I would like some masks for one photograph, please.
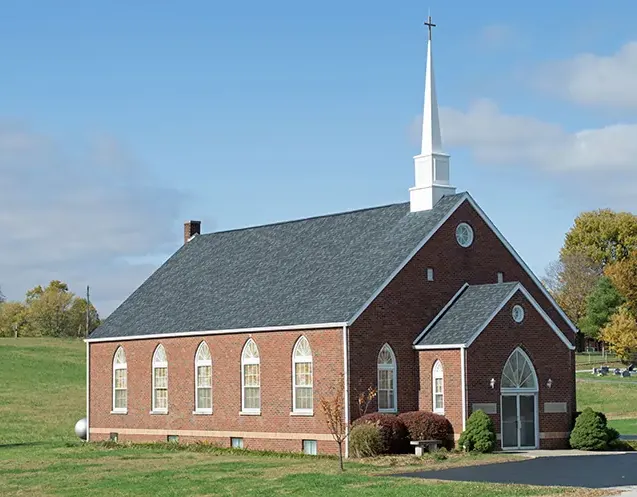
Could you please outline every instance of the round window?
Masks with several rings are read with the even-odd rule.
[[[474,234],[472,228],[466,223],[460,223],[456,229],[456,238],[459,245],[466,248],[470,246],[473,242]]]
[[[523,321],[524,317],[524,309],[522,306],[518,305],[514,305],[512,309],[512,316],[515,322],[520,323]]]

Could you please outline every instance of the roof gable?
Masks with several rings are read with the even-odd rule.
[[[442,198],[430,211],[410,213],[409,202],[386,206],[251,228],[199,235],[183,246],[160,267],[91,334],[89,340],[219,330],[232,330],[328,323],[343,323],[353,316],[425,239],[429,237],[466,197],[463,193]]]
[[[544,311],[528,291],[518,282],[501,283],[480,285],[463,285],[460,289],[414,341],[414,348],[419,349],[469,347],[495,317],[519,290],[568,348],[574,349],[573,345]]]

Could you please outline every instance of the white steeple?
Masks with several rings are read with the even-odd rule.
[[[443,195],[450,195],[456,193],[456,188],[450,185],[449,155],[443,153],[433,67],[431,31],[434,25],[430,15],[424,24],[428,27],[429,35],[427,53],[427,60],[422,131],[421,154],[414,157],[415,167],[415,186],[410,189],[410,196],[411,212],[430,210]]]

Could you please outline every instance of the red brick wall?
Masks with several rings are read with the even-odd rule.
[[[575,360],[574,351],[569,350],[566,346],[522,294],[518,291],[467,350],[466,368],[469,415],[473,403],[496,403],[498,414],[491,415],[498,434],[501,430],[500,412],[501,408],[500,397],[501,374],[508,357],[520,345],[533,362],[539,382],[539,394],[538,403],[540,432],[553,434],[569,432],[571,426],[571,422],[575,406]],[[567,413],[544,413],[544,402],[567,402]],[[511,309],[516,303],[524,306],[525,314],[523,322],[518,324],[511,318]],[[550,439],[540,439],[540,448],[554,448],[566,446],[566,437],[560,440]],[[489,382],[493,377],[496,381],[494,390],[490,388]],[[545,386],[550,377],[553,382],[550,389]]]
[[[90,428],[111,429],[119,434],[119,439],[167,440],[164,433],[143,435],[123,434],[128,430],[208,431],[313,434],[329,435],[318,397],[336,384],[343,369],[342,329],[316,330],[221,335],[94,343],[90,343]],[[291,379],[293,346],[302,334],[308,338],[313,354],[314,378],[314,416],[292,416],[292,386]],[[238,415],[241,408],[241,382],[240,359],[243,346],[249,337],[253,338],[259,348],[261,363],[261,416]],[[194,415],[194,359],[197,348],[202,340],[206,341],[211,351],[213,367],[213,415]],[[159,342],[165,347],[168,360],[168,415],[151,415],[152,355]],[[112,361],[114,353],[120,344],[124,347],[128,368],[128,414],[112,414]],[[275,440],[251,438],[246,434],[243,441],[246,448],[282,448],[301,451],[302,440]],[[333,441],[318,440],[320,452],[334,452],[336,447]],[[91,439],[108,438],[108,434],[93,433]],[[230,445],[229,436],[217,441]],[[179,440],[188,439],[183,432]]]
[[[358,414],[356,392],[376,384],[376,362],[378,353],[385,342],[389,343],[396,353],[398,365],[398,411],[418,410],[421,373],[418,364],[417,354],[412,348],[412,342],[465,282],[472,284],[497,283],[497,272],[504,272],[504,281],[519,281],[533,296],[569,338],[574,341],[574,334],[551,305],[545,296],[469,203],[465,201],[415,256],[396,276],[352,325],[350,331],[351,414],[353,420]],[[462,248],[455,240],[455,229],[460,222],[468,222],[474,230],[474,242],[469,248]],[[430,267],[434,269],[434,281],[427,281],[426,270]],[[376,404],[370,406],[370,411],[376,410]]]
[[[443,368],[443,387],[444,415],[452,424],[456,437],[462,432],[462,400],[461,367],[460,349],[449,349],[445,350],[427,350],[418,352],[419,360],[420,377],[419,410],[428,411],[433,411],[433,381],[432,377],[433,367],[437,359],[441,361]]]

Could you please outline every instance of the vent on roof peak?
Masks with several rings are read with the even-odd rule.
[[[191,240],[195,235],[201,234],[201,221],[196,221],[192,220],[184,223],[184,244]]]

